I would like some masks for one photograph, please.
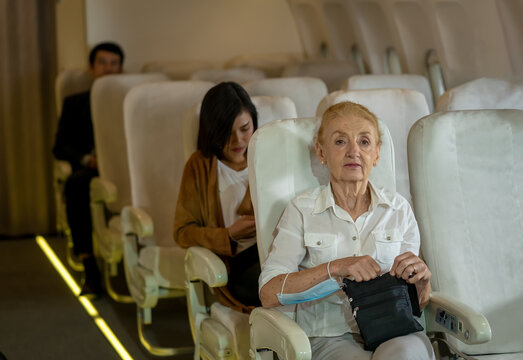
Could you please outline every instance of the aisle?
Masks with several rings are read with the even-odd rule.
[[[87,313],[46,258],[34,239],[0,240],[0,352],[4,353],[8,360],[17,359],[63,359],[67,358],[82,359],[121,359],[105,338]],[[161,300],[153,313],[153,325],[148,334],[160,346],[191,346],[192,342],[184,298]],[[139,343],[136,327],[136,306],[132,304],[124,304],[116,303],[106,295],[93,301],[93,304],[129,354],[134,359],[158,359],[145,351]],[[67,266],[65,240],[58,238],[47,238],[48,243],[77,282],[81,283],[81,275]],[[125,291],[125,279],[123,275],[116,279],[116,287]],[[164,359],[192,360],[192,354]]]

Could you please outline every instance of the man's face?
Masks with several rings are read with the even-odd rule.
[[[121,59],[119,55],[108,51],[100,50],[96,52],[95,58],[93,63],[90,67],[90,71],[92,75],[95,79],[105,75],[113,74],[117,74],[122,72]]]

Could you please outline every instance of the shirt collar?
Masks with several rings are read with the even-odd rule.
[[[312,213],[317,214],[321,213],[331,207],[336,214],[335,202],[332,191],[330,181],[320,192],[316,199]],[[386,195],[384,189],[377,189],[369,179],[368,183],[371,193],[371,202],[369,210],[372,211],[379,205],[387,206],[395,210],[396,209],[390,200]]]

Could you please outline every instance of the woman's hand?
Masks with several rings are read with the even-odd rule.
[[[234,240],[238,240],[242,239],[251,238],[255,236],[256,232],[254,216],[250,215],[245,215],[240,217],[237,221],[228,228],[229,236]]]
[[[428,304],[430,298],[431,288],[430,283],[431,273],[426,264],[417,256],[411,252],[406,252],[396,257],[390,271],[390,275],[405,279],[408,283],[415,284],[421,310]]]
[[[379,274],[381,270],[380,267],[372,257],[367,255],[363,256],[348,257],[332,261],[330,267],[332,276],[347,277],[357,282],[367,281],[376,278]]]
[[[417,256],[411,252],[406,252],[396,257],[390,272],[391,275],[405,280],[409,283],[414,284],[420,281],[428,282],[431,277],[431,273],[426,264]]]

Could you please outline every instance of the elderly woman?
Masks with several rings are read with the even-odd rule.
[[[313,359],[434,359],[434,354],[430,342],[424,332],[415,332],[408,335],[394,338],[383,343],[373,352],[364,350],[358,327],[343,293],[334,291],[327,280],[349,278],[359,282],[371,280],[387,272],[410,283],[415,284],[421,309],[429,302],[431,272],[418,256],[420,238],[416,220],[408,202],[400,195],[375,186],[369,180],[370,171],[379,162],[381,141],[376,116],[363,106],[348,101],[331,106],[324,114],[316,139],[316,153],[321,163],[329,169],[331,183],[300,195],[293,199],[286,208],[276,229],[274,241],[260,277],[260,298],[264,308],[286,305],[286,296],[308,300],[297,305],[296,320],[310,338]],[[325,284],[324,298],[317,298],[321,288],[312,295],[307,290],[321,283]]]
[[[209,249],[221,257],[229,268],[229,280],[227,286],[216,290],[220,303],[233,309],[247,313],[259,304],[257,289],[257,281],[260,271],[255,235],[254,215],[248,188],[247,149],[250,138],[257,127],[257,111],[248,94],[241,86],[233,82],[223,82],[210,89],[202,101],[198,139],[198,150],[190,157],[185,166],[179,193],[174,222],[174,239],[183,248],[194,246],[201,246]]]

